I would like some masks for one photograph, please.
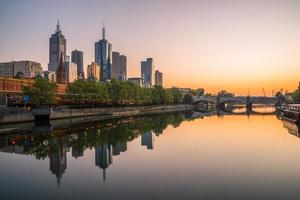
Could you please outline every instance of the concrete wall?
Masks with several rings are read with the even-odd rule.
[[[193,110],[193,106],[190,105],[181,104],[177,105],[172,105],[150,106],[128,107],[101,108],[88,108],[80,109],[60,108],[62,109],[57,108],[53,109],[50,118],[51,120],[69,118],[83,117],[94,116],[100,117],[104,119],[109,119],[122,117],[143,115],[150,114],[166,113],[183,111],[188,110]],[[18,110],[10,111],[4,110],[0,111],[0,124],[34,121],[34,116],[33,118],[32,112],[26,112],[20,109]]]

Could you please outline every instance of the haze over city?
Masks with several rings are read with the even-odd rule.
[[[114,51],[119,51],[126,55],[128,60],[128,77],[139,76],[140,72],[140,61],[152,56],[156,68],[164,73],[164,87],[176,86],[180,87],[205,88],[206,92],[216,93],[223,89],[240,95],[258,95],[263,94],[263,87],[268,95],[272,95],[272,90],[277,91],[281,89],[293,91],[298,84],[300,69],[300,1],[287,1],[273,0],[235,1],[231,0],[195,1],[191,0],[183,1],[172,0],[144,1],[137,0],[119,1],[75,1],[1,0],[0,5],[0,22],[1,26],[0,49],[0,61],[25,60],[32,60],[42,63],[42,67],[46,71],[49,60],[49,38],[55,30],[56,22],[60,21],[61,29],[67,40],[67,54],[70,54],[73,49],[79,49],[84,52],[84,68],[94,60],[94,43],[101,38],[102,23],[105,23],[106,31],[106,38],[111,42]]]

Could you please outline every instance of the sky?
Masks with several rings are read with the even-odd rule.
[[[300,71],[300,1],[294,0],[150,0],[15,0],[0,0],[0,62],[7,62],[13,60],[31,60],[41,63],[45,71],[49,61],[49,38],[55,30],[58,19],[60,23],[62,32],[67,40],[67,54],[70,55],[72,50],[77,49],[84,52],[84,68],[94,60],[94,43],[101,39],[102,24],[105,23],[106,31],[106,37],[112,45],[113,51],[117,51],[127,56],[128,62],[128,77],[140,76],[140,62],[148,57],[154,58],[155,69],[164,72],[164,87],[174,86],[179,87],[205,88],[206,92],[215,93],[224,89],[239,95],[261,95],[265,89],[267,95],[271,95],[272,91],[285,90],[292,91],[298,86]]]

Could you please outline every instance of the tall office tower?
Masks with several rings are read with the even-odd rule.
[[[143,79],[144,83],[144,87],[149,88],[153,86],[154,84],[154,70],[153,59],[151,58],[147,58],[146,61],[142,61],[141,64],[141,76]]]
[[[97,63],[93,62],[89,65],[88,64],[87,71],[87,78],[90,79],[96,79],[98,82],[100,78],[100,67]]]
[[[119,80],[127,80],[127,57],[124,55],[120,55],[120,53],[118,52],[112,52],[112,78]]]
[[[155,72],[155,85],[163,86],[163,73],[157,70]]]
[[[51,71],[56,71],[58,67],[60,61],[61,55],[64,63],[65,59],[66,53],[66,40],[64,36],[61,32],[59,22],[58,20],[58,24],[57,24],[55,33],[51,35],[51,36],[49,39],[49,59],[48,70]]]
[[[112,46],[105,38],[105,29],[103,26],[102,33],[102,39],[95,43],[95,61],[99,66],[100,64],[100,81],[102,82],[106,82],[110,80],[111,79],[112,71]]]
[[[76,48],[75,50],[71,52],[71,62],[76,63],[77,65],[77,73],[78,79],[85,79],[83,65],[83,53],[82,51],[78,51]]]

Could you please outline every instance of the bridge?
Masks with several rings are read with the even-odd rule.
[[[254,115],[259,116],[274,115],[275,113],[275,109],[274,111],[262,112],[253,110],[249,111],[237,112],[238,113],[227,111],[218,110],[214,110],[209,112],[204,112],[194,111],[192,117],[193,118],[205,117],[216,116],[225,116],[236,115],[240,116],[245,115]]]
[[[227,97],[219,97],[219,100],[218,97],[204,96],[193,96],[193,102],[194,104],[203,102],[204,103],[210,103],[218,105],[219,104],[224,104],[228,102],[234,102],[244,104],[248,103],[247,102],[247,97],[245,96]],[[276,97],[269,97],[259,96],[255,96],[253,97],[249,97],[251,98],[251,102],[257,104],[273,104],[273,106],[276,102]]]

